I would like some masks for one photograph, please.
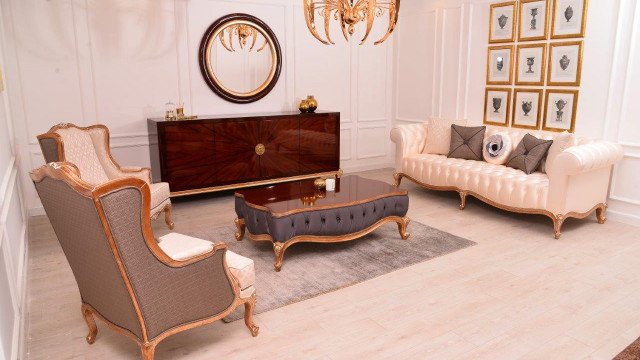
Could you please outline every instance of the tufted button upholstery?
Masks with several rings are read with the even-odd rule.
[[[350,234],[369,227],[385,217],[394,216],[404,217],[407,213],[409,204],[409,196],[391,196],[362,204],[336,208],[320,210],[307,211],[278,218],[272,217],[268,212],[247,206],[242,198],[236,196],[235,205],[238,218],[244,218],[247,229],[251,234],[270,234],[277,242],[285,242],[293,237],[302,235],[335,236]],[[263,220],[257,223],[255,219]]]

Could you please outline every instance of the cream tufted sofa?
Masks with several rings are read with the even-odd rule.
[[[461,200],[460,208],[464,209],[467,195],[471,195],[489,204],[505,210],[522,213],[541,214],[550,217],[554,223],[555,237],[560,238],[562,225],[567,218],[584,218],[596,211],[599,223],[605,223],[606,202],[613,165],[622,160],[623,152],[621,146],[610,142],[592,140],[576,137],[576,145],[570,147],[561,152],[551,166],[546,169],[546,173],[538,172],[528,175],[521,171],[501,165],[494,165],[487,162],[457,159],[450,159],[443,155],[423,154],[427,135],[427,128],[425,124],[412,124],[395,127],[391,133],[391,139],[396,145],[396,185],[399,186],[402,178],[406,178],[428,189],[459,192]],[[487,137],[499,132],[506,132],[511,138],[514,148],[528,132],[539,138],[554,139],[557,133],[488,126],[485,136]]]

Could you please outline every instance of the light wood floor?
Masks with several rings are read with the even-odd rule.
[[[581,221],[567,221],[561,241],[554,240],[551,221],[544,217],[515,215],[498,210],[471,199],[465,211],[458,210],[458,196],[452,193],[438,193],[421,190],[407,182],[402,185],[411,191],[409,216],[414,220],[475,241],[477,245],[449,255],[412,266],[360,284],[255,316],[261,334],[253,339],[241,320],[227,325],[220,322],[171,337],[158,346],[156,359],[356,359],[448,359],[610,359],[640,335],[640,228],[609,221],[604,225],[597,224],[594,217]],[[100,324],[96,343],[90,346],[84,340],[87,330],[80,312],[80,299],[73,277],[46,217],[31,220],[28,284],[29,322],[27,343],[29,359],[136,359],[139,348],[131,341]],[[223,195],[174,202],[175,231],[185,230],[193,223],[209,222],[213,227],[231,225],[234,218],[232,195]],[[391,181],[392,170],[361,173],[367,177]],[[162,221],[155,221],[154,227],[158,233],[167,231]],[[287,276],[286,262],[281,276]]]

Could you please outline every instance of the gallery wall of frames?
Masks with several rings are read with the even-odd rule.
[[[588,0],[519,0],[490,4],[488,36],[486,83],[484,111],[484,123],[487,124],[536,130],[541,129],[549,131],[575,131],[582,71],[583,53],[583,40],[587,23]]]

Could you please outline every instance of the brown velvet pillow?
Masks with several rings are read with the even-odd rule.
[[[486,126],[478,127],[468,127],[456,125],[451,125],[451,137],[450,150],[447,158],[456,158],[481,161],[483,158],[483,152],[482,150]]]
[[[527,174],[533,173],[539,166],[541,162],[546,156],[554,140],[545,140],[539,139],[527,133],[506,162],[506,166],[521,170]]]

